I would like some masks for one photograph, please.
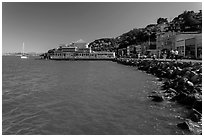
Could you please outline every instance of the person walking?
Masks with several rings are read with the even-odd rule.
[[[166,61],[167,54],[166,51],[164,51],[163,56],[164,60]]]
[[[153,54],[152,58],[153,56],[153,60],[156,60],[156,54]]]
[[[175,50],[174,52],[175,56],[175,60],[179,59],[178,58],[178,50]]]
[[[138,59],[140,59],[140,53],[138,53]]]
[[[175,59],[174,58],[174,51],[173,48],[170,52],[171,56],[171,60]]]

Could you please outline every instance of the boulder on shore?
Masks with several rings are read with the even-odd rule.
[[[164,100],[163,96],[157,95],[150,95],[149,97],[153,98],[152,99],[152,101],[158,102],[162,102]]]
[[[186,130],[190,132],[194,132],[193,133],[198,135],[202,134],[202,125],[196,122],[194,122],[190,120],[187,120],[181,123],[177,124],[177,128],[178,127],[181,129]]]
[[[116,62],[121,63],[127,65],[135,66],[140,70],[144,71],[147,73],[157,76],[159,81],[161,81],[165,80],[165,81],[162,86],[162,90],[166,90],[164,91],[166,92],[155,95],[151,95],[152,101],[159,102],[163,102],[164,98],[169,100],[171,101],[175,101],[181,104],[189,107],[192,111],[189,117],[190,121],[186,121],[177,125],[179,128],[194,132],[196,134],[202,134],[202,126],[199,125],[200,121],[201,118],[202,120],[202,63],[184,62],[171,61],[149,60],[138,60],[130,61],[130,59],[122,59],[118,58]]]

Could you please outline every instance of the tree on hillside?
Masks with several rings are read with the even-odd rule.
[[[181,31],[201,31],[202,21],[202,14],[200,10],[200,13],[196,13],[193,11],[185,11],[181,14],[177,16],[179,17],[175,17],[172,22],[174,23],[172,24],[177,24],[180,28]]]
[[[160,18],[158,19],[157,20],[157,24],[159,24],[168,23],[168,22],[167,18]]]
[[[117,47],[116,43],[114,38],[103,38],[95,40],[88,45],[88,46],[92,48],[93,51],[115,51]]]

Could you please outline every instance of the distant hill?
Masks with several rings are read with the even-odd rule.
[[[16,53],[2,53],[3,56],[19,56],[23,53],[18,52]],[[44,53],[29,52],[28,53],[24,53],[28,56],[38,56]]]

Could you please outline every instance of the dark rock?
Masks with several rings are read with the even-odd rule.
[[[150,95],[152,96],[148,96],[152,98],[152,101],[158,102],[162,102],[164,100],[162,96],[158,95]]]
[[[166,81],[165,83],[164,81],[162,88],[165,89],[169,88],[169,85],[172,83],[170,81]]]
[[[158,78],[158,81],[162,81],[163,79],[162,78]]]
[[[187,129],[188,130],[199,134],[202,133],[202,130],[198,124],[201,124],[200,119],[202,119],[202,63],[182,62],[174,62],[172,61],[168,62],[163,62],[155,60],[135,60],[130,58],[128,59],[118,58],[117,62],[122,64],[134,66],[137,66],[138,69],[154,75],[157,76],[159,81],[161,81],[165,79],[168,79],[163,84],[161,88],[166,91],[164,92],[154,92],[152,96],[151,94],[152,101],[159,102],[164,101],[162,100],[167,99],[172,101],[176,101],[179,103],[184,105],[193,110],[189,115],[188,117],[190,121],[182,122],[184,123],[179,123],[177,126],[183,129]]]
[[[186,85],[189,87],[194,87],[194,84],[192,82],[188,81],[187,80]]]
[[[178,127],[181,129],[186,130],[190,132],[192,132],[197,135],[201,134],[202,132],[202,125],[198,124],[198,122],[194,122],[190,120],[187,119],[186,121],[181,123],[177,124],[177,128]]]
[[[191,72],[190,71],[186,71],[184,75],[184,77],[188,78],[189,80]]]
[[[158,91],[153,91],[150,93],[158,94]]]
[[[179,102],[187,97],[187,94],[182,92],[180,93],[171,99],[173,101],[178,101]]]
[[[194,95],[182,94],[178,100],[177,101],[182,104],[184,105],[193,106],[194,102],[196,101],[196,97]]]
[[[201,120],[202,114],[196,110],[194,109],[193,108],[189,116],[190,119],[195,122],[199,122]]]
[[[202,85],[200,86],[201,85],[196,85],[195,88],[197,92],[198,93],[202,93]]]
[[[182,123],[177,124],[178,127],[184,130],[186,130],[192,132],[194,132],[192,133],[198,135],[202,133],[202,124],[199,122],[193,122],[192,120],[186,119],[186,121]]]
[[[185,77],[181,77],[183,78],[178,79],[179,84],[183,84],[187,82],[189,80]]]
[[[173,98],[177,95],[173,92],[169,93],[166,93],[164,94],[165,98],[169,99],[167,100],[172,100],[172,98]]]
[[[179,67],[177,67],[176,75],[177,73],[177,75],[181,75],[182,73],[182,69]]]
[[[190,119],[195,122],[199,122],[200,120],[200,118],[198,114],[193,114],[195,113],[191,114]]]
[[[184,122],[177,124],[177,127],[182,128],[180,129],[191,131],[190,128],[189,123],[185,121],[186,122]]]
[[[162,71],[161,73],[161,77],[166,77],[166,71]]]
[[[202,100],[196,100],[193,105],[193,108],[199,112],[202,113]]]
[[[175,93],[176,95],[177,91],[175,90],[176,89],[170,88],[165,91],[168,93]]]

